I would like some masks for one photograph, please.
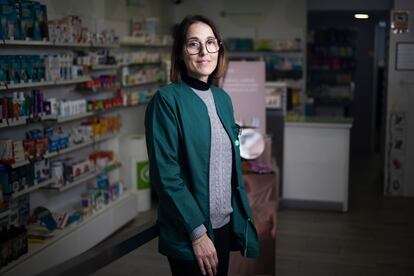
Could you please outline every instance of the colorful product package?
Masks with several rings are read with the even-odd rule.
[[[38,41],[44,40],[44,41],[48,40],[49,35],[48,34],[48,26],[47,13],[47,9],[46,5],[43,5],[39,3],[35,2],[32,6],[34,18],[34,39]]]
[[[42,181],[50,178],[50,164],[49,159],[45,159],[43,160],[42,160],[34,162],[34,181],[38,183]]]
[[[36,81],[44,81],[46,80],[45,73],[45,58],[43,57],[38,56],[34,56],[35,72],[37,69],[37,74]]]
[[[6,60],[4,56],[0,56],[0,85],[5,82],[6,82],[6,74],[7,76],[6,69],[7,71],[6,64]]]
[[[20,83],[21,78],[20,77],[20,71],[21,73],[20,66],[20,60],[18,56],[10,56],[8,57],[9,71],[9,82],[13,84],[17,84]]]
[[[20,39],[20,35],[16,11],[16,7],[15,0],[0,0],[0,35],[0,39]]]
[[[21,82],[24,83],[31,81],[32,76],[32,72],[30,72],[29,67],[29,56],[19,56],[20,64],[20,74]]]
[[[25,0],[18,2],[18,11],[20,16],[21,28],[21,39],[24,40],[33,40],[34,38],[34,21],[33,6],[34,4],[30,1],[23,1]]]

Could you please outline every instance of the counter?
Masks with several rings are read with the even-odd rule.
[[[350,130],[352,126],[352,119],[348,118],[330,118],[313,117],[309,118],[300,118],[293,120],[287,120],[285,123],[284,136],[284,158],[283,179],[281,199],[281,206],[284,207],[327,210],[338,210],[344,212],[348,210],[348,189],[350,134]]]

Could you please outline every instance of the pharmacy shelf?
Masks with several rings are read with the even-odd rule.
[[[78,240],[79,237],[83,237],[91,232],[95,232],[102,215],[108,215],[111,217],[121,216],[125,218],[122,221],[105,219],[111,224],[107,227],[100,229],[98,236],[104,236],[100,239],[95,237],[97,243],[111,234],[117,229],[136,216],[136,211],[133,210],[129,211],[136,203],[136,194],[131,192],[125,192],[121,197],[116,200],[111,202],[99,210],[94,212],[77,223],[68,226],[63,229],[53,231],[53,237],[49,240],[42,244],[29,244],[28,253],[4,267],[0,271],[0,275],[10,273],[10,275],[25,275],[22,272],[30,270],[32,274],[37,274],[51,266],[56,265],[53,256],[60,256],[65,255],[66,251],[62,253],[60,245],[68,242],[73,244],[73,240]],[[41,258],[44,262],[44,264],[33,266],[33,262],[37,261],[36,257],[43,253],[47,255],[50,254],[50,258]],[[82,251],[79,247],[73,255],[79,255]],[[130,213],[126,217],[123,215],[125,212]],[[64,256],[68,259],[74,256]],[[67,252],[74,251],[73,246],[72,249]],[[39,269],[35,273],[33,269]],[[65,261],[61,259],[59,262]],[[31,262],[31,257],[33,261]]]
[[[51,46],[60,47],[77,48],[87,48],[91,47],[91,44],[89,43],[70,43],[60,42],[56,42]]]
[[[68,85],[81,83],[93,80],[89,77],[83,77],[83,78],[68,80],[62,80],[56,81],[55,85]]]
[[[31,88],[43,87],[56,85],[56,82],[54,81],[43,81],[39,82],[24,83],[16,84],[8,84],[4,86],[0,87],[2,91],[7,90],[15,90]]]
[[[152,81],[144,82],[133,84],[122,85],[122,88],[131,88],[139,86],[154,85],[160,84],[159,85],[162,83],[158,80],[156,80]]]
[[[89,88],[91,89],[85,88],[77,88],[76,90],[77,92],[86,93],[98,93],[113,92],[119,89],[121,89],[121,86],[119,85],[115,85],[115,86],[107,88],[95,88],[97,89]]]
[[[57,115],[53,115],[52,114],[48,115],[43,115],[39,117],[40,121],[55,120],[57,120]]]
[[[122,67],[133,66],[138,66],[155,65],[160,65],[161,63],[161,61],[156,61],[158,62],[133,62],[119,65]]]
[[[278,51],[229,51],[228,53],[228,57],[231,58],[250,58],[265,57],[269,56],[286,55],[303,55],[303,51],[301,50],[282,50]]]
[[[101,64],[93,65],[89,68],[92,70],[98,71],[99,70],[115,70],[121,67],[130,66],[136,66],[155,65],[160,65],[161,63],[161,61],[150,61],[148,62],[135,62],[120,64]]]
[[[64,186],[60,187],[46,187],[46,189],[60,191],[58,192],[63,192],[70,189],[83,184],[87,183],[92,180],[96,178],[99,174],[112,171],[121,167],[120,163],[115,162],[111,164],[100,170],[94,171],[78,177],[74,181],[66,183]]]
[[[16,198],[22,196],[22,195],[30,193],[43,187],[44,187],[48,186],[54,182],[55,182],[55,178],[52,177],[52,178],[45,180],[34,185],[30,187],[26,187],[26,188],[20,191],[16,192],[12,194],[12,198]]]
[[[91,78],[89,77],[82,77],[84,78],[80,78],[69,80],[48,81],[36,82],[28,83],[12,84],[8,84],[5,86],[0,86],[0,91],[10,91],[24,89],[35,88],[39,87],[56,86],[68,85],[81,83],[86,82],[91,80]]]
[[[13,169],[16,168],[30,164],[30,161],[29,160],[25,160],[23,161],[22,161],[11,164],[11,166]]]
[[[77,179],[72,182],[68,183],[61,187],[56,189],[57,191],[62,192],[70,189],[77,186],[88,182],[96,178],[96,177],[99,173],[94,171],[92,172],[86,174],[86,175],[78,177]]]
[[[62,123],[66,122],[73,121],[89,117],[95,115],[95,112],[85,112],[87,113],[83,113],[70,116],[61,116],[57,117],[57,121],[58,123]]]
[[[6,209],[8,210],[5,210],[1,212],[0,213],[0,219],[1,219],[10,215],[11,211],[10,213],[10,209]]]
[[[128,47],[147,48],[170,48],[173,46],[170,44],[152,43],[144,43],[141,41],[139,41],[131,39],[125,39],[120,42],[120,46],[123,47]]]
[[[130,106],[116,106],[109,109],[99,110],[74,115],[70,116],[45,115],[40,116],[40,117],[33,121],[29,120],[27,116],[22,117],[17,120],[10,122],[6,120],[0,123],[0,129],[3,128],[10,128],[33,123],[39,123],[45,121],[57,121],[57,123],[64,123],[78,120],[90,117],[92,116],[105,114],[107,112],[112,112],[118,110],[116,109],[126,108]]]
[[[92,70],[97,70],[95,71],[102,70],[116,70],[121,66],[117,64],[108,65],[102,64],[104,65],[94,65],[89,68]]]
[[[76,48],[115,48],[119,47],[119,44],[104,44],[82,43],[66,43],[60,42],[40,41],[18,40],[2,40],[1,42],[0,40],[0,45],[7,46],[27,46],[48,47],[55,47]]]
[[[116,137],[119,133],[112,133],[93,138],[89,141],[84,142],[56,152],[48,153],[44,155],[44,158],[53,158],[57,156],[63,155],[71,152],[76,151],[82,148],[99,143],[106,140]]]
[[[116,43],[117,44],[93,44],[89,47],[92,48],[116,48],[120,47],[120,44]]]
[[[53,42],[47,41],[39,41],[21,40],[2,40],[2,42],[0,45],[20,46],[52,46],[54,45]]]
[[[94,143],[93,139],[89,140],[91,141],[87,141],[70,147],[65,149],[60,150],[55,152],[47,153],[44,156],[44,158],[48,159],[49,158],[53,158],[57,156],[69,153],[91,145]]]
[[[22,116],[15,120],[4,120],[4,122],[0,123],[0,130],[1,128],[14,127],[22,125],[25,125],[27,122],[28,116]]]
[[[110,133],[112,134],[107,134],[99,136],[94,138],[94,143],[97,143],[114,138],[119,134],[117,133]]]

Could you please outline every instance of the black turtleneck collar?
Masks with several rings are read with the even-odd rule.
[[[194,78],[185,75],[181,77],[183,78],[182,79],[186,84],[195,89],[198,90],[206,91],[210,89],[210,84]]]

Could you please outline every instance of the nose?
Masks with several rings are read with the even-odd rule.
[[[206,55],[208,51],[207,52],[206,46],[205,44],[201,44],[200,47],[199,55],[202,56]]]

